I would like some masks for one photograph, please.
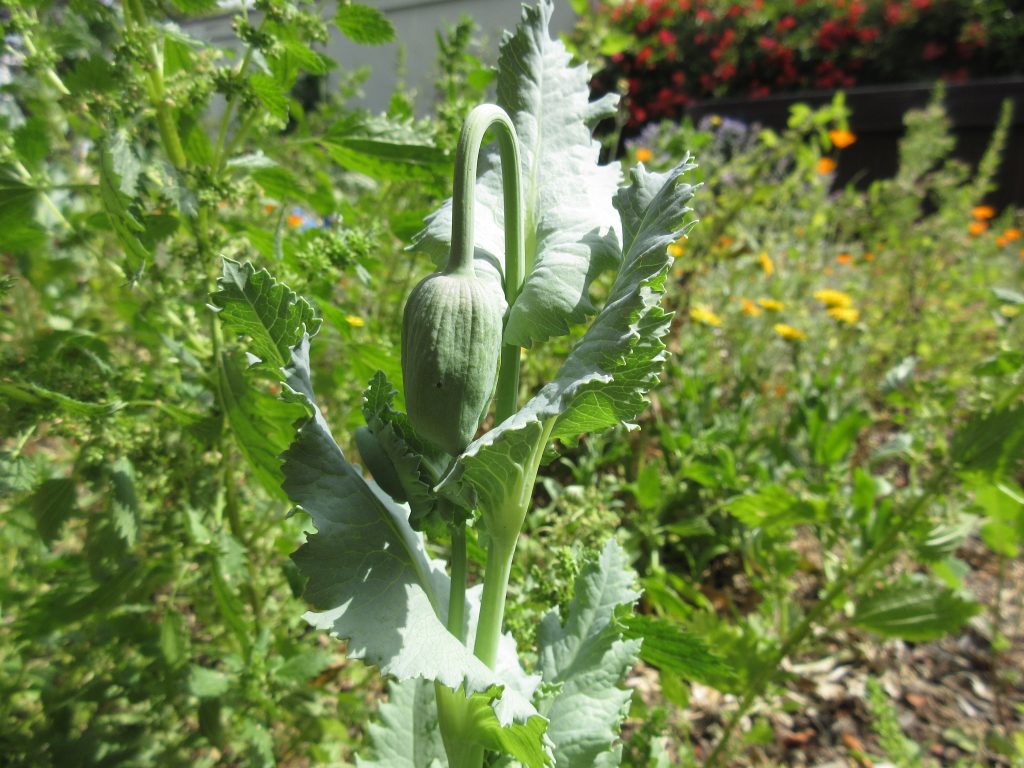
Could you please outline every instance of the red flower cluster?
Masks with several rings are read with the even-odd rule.
[[[1020,73],[1024,67],[1018,52],[1024,49],[1024,13],[1005,22],[1006,5],[1000,0],[790,0],[734,2],[727,0],[604,0],[597,10],[615,31],[631,37],[635,42],[619,53],[610,56],[594,81],[595,91],[613,90],[623,79],[629,86],[630,129],[652,120],[679,117],[686,106],[696,100],[728,96],[763,97],[773,93],[807,89],[847,88],[862,84],[943,78],[956,81],[969,77]],[[991,19],[1002,20],[997,35],[989,27]]]

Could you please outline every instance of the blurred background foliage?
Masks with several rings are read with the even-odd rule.
[[[378,368],[397,384],[401,307],[409,288],[433,266],[404,248],[426,215],[449,193],[452,146],[465,111],[488,95],[489,69],[474,55],[471,23],[439,33],[437,114],[417,119],[409,95],[396,91],[387,114],[371,115],[348,103],[348,85],[320,100],[303,98],[301,84],[336,67],[318,51],[331,26],[365,45],[392,39],[386,18],[371,8],[346,3],[326,21],[315,4],[261,0],[235,18],[239,55],[191,38],[169,19],[210,10],[206,0],[47,3],[2,2],[7,80],[0,88],[0,557],[0,748],[9,766],[290,766],[353,763],[383,689],[374,671],[344,658],[344,647],[305,628],[300,578],[287,556],[303,537],[304,519],[288,516],[277,461],[302,413],[280,402],[276,382],[251,367],[208,306],[224,257],[264,268],[314,304],[321,331],[313,365],[336,434],[351,441],[365,385]],[[675,319],[666,373],[639,432],[621,430],[554,451],[523,541],[509,624],[526,637],[546,605],[561,602],[582,558],[615,529],[643,578],[645,612],[671,619],[714,649],[731,671],[695,678],[650,658],[637,683],[624,763],[634,766],[721,762],[768,738],[744,717],[762,696],[777,704],[792,679],[782,660],[817,658],[837,636],[929,642],[971,626],[982,636],[1000,706],[977,742],[961,742],[954,754],[969,765],[1022,760],[1021,628],[1005,597],[1024,536],[1024,375],[1021,211],[986,204],[1007,136],[1007,108],[978,167],[956,160],[940,87],[928,107],[907,114],[898,174],[862,189],[834,187],[836,160],[856,140],[842,96],[820,109],[795,106],[786,127],[770,129],[712,116],[699,123],[651,123],[626,144],[620,162],[662,168],[689,150],[699,160],[698,228],[672,247]],[[875,755],[913,754],[885,695],[874,690]],[[528,356],[522,386],[533,389],[550,376],[570,338]],[[981,547],[998,575],[998,589],[982,597],[972,593],[970,547]],[[708,688],[728,694],[716,719],[697,725],[685,713]]]

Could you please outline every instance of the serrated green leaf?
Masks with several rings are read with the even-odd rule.
[[[279,679],[295,682],[300,682],[315,677],[328,668],[332,660],[332,654],[322,649],[315,648],[303,651],[290,658],[275,671],[274,676]]]
[[[954,592],[926,579],[913,576],[904,576],[895,582],[884,586],[874,593],[858,598],[852,622],[862,628],[889,637],[895,637],[914,642],[923,642],[936,639],[957,630],[970,618],[979,612],[981,607],[976,601],[966,599]]]
[[[253,91],[259,100],[270,114],[282,121],[286,121],[289,114],[289,104],[287,92],[274,77],[264,74],[255,74],[250,77],[249,81]]]
[[[292,501],[310,515],[317,530],[292,557],[308,580],[305,597],[319,612],[306,615],[309,622],[348,640],[348,655],[363,659],[400,680],[419,678],[438,682],[454,691],[462,689],[487,701],[477,731],[488,738],[488,745],[515,750],[514,756],[529,767],[547,765],[544,737],[546,723],[509,677],[490,670],[445,628],[449,582],[442,563],[428,557],[422,536],[410,527],[407,508],[394,503],[387,495],[366,482],[345,457],[315,404],[308,362],[308,336],[293,351],[287,382],[294,395],[304,397],[315,411],[284,456],[285,489]]]
[[[448,763],[440,733],[433,685],[420,679],[398,682],[391,682],[388,687],[388,700],[381,704],[379,711],[379,723],[370,723],[369,734],[374,747],[375,759],[369,760],[357,758],[356,763],[359,768],[444,768]]]
[[[242,264],[224,258],[222,275],[218,281],[218,290],[210,296],[212,305],[229,332],[249,337],[250,351],[259,358],[264,368],[276,374],[290,361],[290,350],[306,332],[311,336],[317,334],[322,321],[313,305],[282,283],[277,282],[266,270],[256,270],[250,263]]]
[[[137,496],[135,490],[135,472],[133,463],[126,457],[120,457],[110,466],[110,476],[111,488],[110,501],[111,511],[114,527],[118,534],[129,546],[134,545],[137,538],[139,522],[138,518],[139,512]]]
[[[356,43],[368,45],[379,45],[395,40],[395,30],[389,19],[378,9],[363,4],[346,2],[339,4],[335,20],[337,26],[341,32]]]
[[[1006,474],[1015,463],[1019,463],[1024,455],[1024,403],[1017,402],[1005,407],[999,408],[987,413],[973,415],[954,435],[951,448],[952,457],[966,472],[983,472],[995,475]]]
[[[633,184],[616,195],[616,206],[620,212],[626,252],[605,305],[580,341],[575,345],[555,377],[516,413],[469,445],[441,486],[446,492],[453,486],[470,485],[483,514],[501,516],[509,504],[516,504],[523,472],[536,472],[547,436],[572,441],[582,432],[606,428],[635,418],[645,405],[645,394],[655,383],[665,354],[661,337],[667,332],[670,318],[659,306],[670,258],[666,247],[689,228],[683,221],[694,188],[681,182],[682,174],[694,166],[685,161],[667,174],[648,173],[640,167],[633,170]]]
[[[631,692],[618,687],[636,660],[641,644],[639,640],[624,638],[615,623],[615,612],[624,607],[631,608],[640,595],[634,588],[637,574],[630,568],[626,553],[610,539],[597,560],[585,566],[575,581],[573,595],[564,626],[556,610],[546,613],[538,629],[539,665],[545,683],[560,686],[557,694],[542,704],[541,709],[550,719],[548,733],[555,746],[555,766],[570,768],[592,768],[599,755],[608,751],[618,737],[621,724],[628,711]]]
[[[724,661],[711,653],[707,645],[697,637],[684,631],[681,627],[667,620],[648,615],[632,615],[619,619],[625,637],[643,640],[639,658],[662,671],[677,675],[685,679],[715,686],[732,677],[732,671]]]
[[[0,382],[0,394],[12,401],[20,402],[34,406],[49,404],[59,408],[66,413],[77,416],[94,417],[109,415],[123,409],[125,405],[122,401],[112,401],[108,403],[91,403],[75,399],[33,383]]]
[[[193,666],[190,671],[189,682],[189,688],[191,693],[201,699],[216,698],[226,693],[230,687],[230,679],[224,672],[199,666]]]
[[[409,121],[396,121],[382,115],[374,116],[363,113],[353,113],[334,123],[321,140],[321,144],[332,160],[343,167],[377,179],[388,180],[432,179],[448,171],[449,158],[444,151],[433,143],[432,134],[427,126]]]
[[[617,97],[611,94],[591,104],[587,66],[570,67],[571,58],[563,43],[550,37],[549,26],[553,3],[543,0],[535,7],[524,7],[522,22],[514,35],[507,35],[500,47],[497,84],[497,102],[513,119],[521,146],[521,169],[526,222],[527,264],[532,266],[519,295],[509,312],[505,333],[505,342],[525,346],[567,333],[571,324],[580,323],[595,311],[589,296],[590,285],[599,274],[615,267],[620,256],[618,220],[611,202],[622,177],[619,163],[599,167],[600,144],[591,138],[594,123],[615,113]],[[496,155],[489,155],[482,164],[484,171],[477,182],[475,223],[476,267],[479,276],[501,282],[504,265],[504,216],[501,177]],[[442,263],[447,259],[451,239],[452,205],[450,198],[427,222],[414,244]]]
[[[76,506],[76,484],[72,478],[52,478],[42,482],[29,498],[29,506],[36,524],[37,531],[42,540],[48,544],[57,538],[65,522],[74,513]]]
[[[208,13],[218,9],[219,5],[217,0],[170,0],[173,4],[180,12],[190,15]]]
[[[294,423],[309,415],[302,403],[283,400],[258,387],[246,374],[241,362],[225,352],[219,357],[218,378],[220,399],[239,448],[247,459],[257,481],[271,494],[282,499],[286,497],[281,487],[284,477],[279,456],[289,445],[294,434]]]
[[[126,259],[122,268],[129,282],[136,280],[151,259],[151,253],[139,236],[146,229],[129,208],[130,197],[122,191],[123,181],[115,166],[114,154],[109,144],[103,144],[100,149],[101,155],[100,180],[100,194],[102,203],[110,224],[125,250]],[[121,152],[122,156],[119,162],[130,168],[132,167]]]
[[[735,497],[725,504],[727,511],[747,526],[772,531],[789,528],[814,521],[817,513],[816,507],[809,502],[802,500],[784,487],[776,484],[771,484],[763,487],[756,492]]]

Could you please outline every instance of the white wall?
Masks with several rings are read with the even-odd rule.
[[[372,74],[362,87],[364,94],[358,103],[374,111],[385,110],[396,83],[400,49],[404,49],[403,79],[407,87],[415,89],[417,110],[423,115],[431,112],[435,99],[433,85],[438,75],[435,31],[456,23],[464,16],[472,17],[480,30],[480,35],[488,44],[481,54],[488,64],[496,64],[498,47],[503,29],[513,29],[520,20],[522,3],[518,0],[361,0],[382,9],[396,28],[396,42],[380,46],[362,46],[349,41],[331,24],[331,38],[324,52],[339,65],[330,75],[329,88],[337,85],[340,73],[369,65]],[[189,34],[220,46],[238,48],[238,43],[231,30],[233,13],[187,22],[182,26]],[[569,32],[574,27],[575,17],[567,0],[556,0],[550,29],[553,35]],[[335,2],[328,2],[325,7],[325,19],[333,18]]]

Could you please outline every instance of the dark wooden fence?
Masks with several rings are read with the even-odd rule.
[[[946,107],[957,137],[956,156],[975,166],[987,147],[1003,101],[1008,98],[1015,104],[1012,125],[998,179],[998,190],[986,201],[1000,207],[1010,204],[1024,207],[1024,77],[983,80],[946,86]],[[847,103],[851,110],[850,128],[857,136],[857,142],[838,154],[837,184],[843,185],[851,181],[861,187],[873,180],[893,176],[897,165],[897,144],[904,131],[903,116],[907,110],[926,104],[933,90],[933,83],[859,87],[846,91]],[[785,127],[791,105],[801,102],[816,106],[831,102],[833,91],[812,91],[755,99],[724,99],[696,103],[686,113],[697,123],[705,116],[715,114],[775,128]]]

